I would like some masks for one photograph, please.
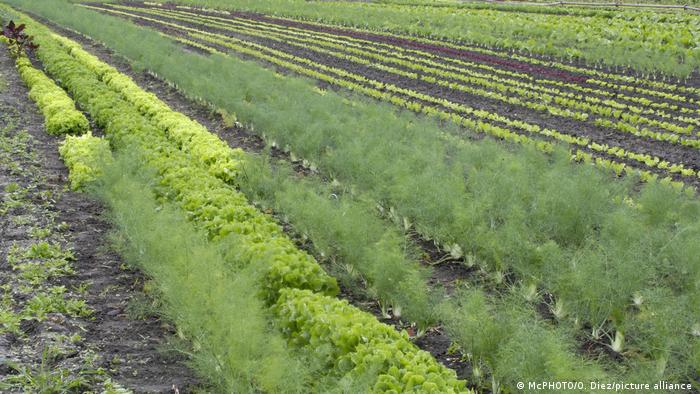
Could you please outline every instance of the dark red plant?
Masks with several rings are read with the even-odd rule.
[[[8,25],[3,27],[0,34],[8,39],[10,47],[14,55],[18,56],[28,50],[32,51],[38,48],[38,44],[35,44],[32,37],[23,32],[25,28],[25,24],[15,25],[14,21],[11,20]]]

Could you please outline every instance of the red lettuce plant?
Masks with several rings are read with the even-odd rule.
[[[8,40],[10,49],[14,56],[18,56],[25,53],[26,50],[34,50],[38,48],[38,44],[33,43],[33,37],[24,33],[25,28],[25,24],[15,25],[14,21],[11,20],[6,27],[5,25],[0,32],[0,35],[6,37]]]

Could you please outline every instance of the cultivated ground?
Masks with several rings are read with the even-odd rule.
[[[0,222],[0,277],[2,281],[2,300],[0,334],[0,386],[3,392],[73,392],[123,387],[137,392],[160,393],[192,390],[198,383],[185,363],[186,359],[177,349],[174,327],[159,318],[157,293],[142,275],[126,266],[114,250],[109,237],[111,228],[103,207],[94,198],[67,190],[67,170],[58,156],[58,138],[45,134],[42,116],[27,95],[27,89],[18,76],[13,60],[3,47],[0,56],[2,133],[0,137],[2,168],[0,175],[2,202]]]
[[[58,10],[33,1],[26,12],[72,44],[31,23],[43,44],[31,60],[70,95],[125,172],[112,191],[101,194],[119,214],[112,217],[94,197],[67,191],[67,173],[56,150],[61,138],[48,136],[9,55],[3,52],[0,65],[2,192],[0,348],[0,388],[17,391],[54,387],[169,392],[218,391],[281,392],[286,383],[312,391],[328,387],[351,393],[359,387],[432,389],[433,377],[445,389],[514,393],[521,381],[668,381],[696,386],[700,380],[700,323],[694,313],[700,303],[700,203],[693,188],[700,185],[700,81],[697,70],[671,77],[640,73],[633,67],[604,67],[490,46],[406,34],[405,29],[341,25],[328,10],[354,7],[342,2],[319,5],[318,18],[306,16],[308,2],[279,11],[265,1],[228,11],[182,5],[135,2],[68,4]],[[163,226],[148,227],[119,202],[119,188],[144,192],[120,196],[150,208],[142,214]],[[113,245],[111,219],[120,230],[121,251],[154,276],[151,279],[126,265]],[[423,5],[388,4],[385,11],[409,16]],[[182,2],[221,6],[216,0]],[[158,317],[164,309],[178,324]],[[250,12],[261,7],[276,11],[268,14]],[[134,155],[130,167],[121,162]]]

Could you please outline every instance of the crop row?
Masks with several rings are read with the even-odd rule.
[[[543,13],[543,14],[560,15],[597,16],[611,18],[619,17],[623,11],[635,12],[635,8],[629,8],[621,9],[618,7],[612,8],[606,0],[594,1],[599,4],[599,8],[591,7],[562,6],[558,7],[547,6],[546,2],[539,2],[542,4],[535,4],[508,2],[503,4],[493,3],[470,3],[455,1],[444,1],[436,2],[428,0],[380,0],[376,3],[402,5],[406,6],[429,7],[437,7],[463,9],[488,9],[512,12]],[[693,4],[693,0],[689,2],[667,1],[662,4],[677,4],[681,6],[688,4]],[[638,2],[653,5],[659,2],[646,0]]]
[[[350,312],[353,308],[342,301],[330,306],[322,302],[318,295],[308,292],[289,291],[296,294],[304,297],[291,303],[276,306],[278,313],[287,317],[285,331],[292,335],[298,345],[309,346],[317,348],[330,342],[339,348],[332,357],[340,357],[339,365],[352,369],[352,373],[359,375],[370,372],[367,367],[382,359],[384,365],[389,366],[389,373],[381,377],[376,387],[382,390],[394,390],[401,392],[407,385],[421,383],[426,375],[431,376],[439,371],[433,367],[416,374],[408,374],[401,371],[407,366],[415,364],[419,366],[424,365],[425,353],[413,353],[408,343],[402,340],[390,341],[385,340],[396,337],[393,331],[385,326],[377,327],[377,331],[388,337],[360,345],[354,353],[348,353],[348,348],[352,348],[357,341],[356,337],[347,333],[343,326],[352,325],[354,331],[359,327],[374,327],[373,319],[369,315],[359,316]],[[566,364],[571,366],[572,370],[578,371],[581,367],[576,364],[581,361],[566,353],[565,346],[558,343],[555,337],[548,337],[548,341],[552,346],[547,357],[566,357]],[[310,317],[308,321],[300,321],[299,317],[291,318],[301,314]],[[346,316],[336,322],[328,316]],[[425,382],[425,388],[430,387],[433,383]],[[309,338],[308,332],[318,333]],[[328,321],[333,322],[332,326],[328,326]]]
[[[602,86],[619,86],[621,90],[652,95],[661,98],[683,102],[697,103],[697,99],[686,97],[682,94],[699,95],[700,89],[685,86],[681,84],[676,84],[643,78],[617,74],[594,69],[574,66],[564,63],[540,59],[506,51],[486,48],[478,46],[466,46],[461,44],[435,40],[427,37],[405,36],[383,32],[379,37],[386,36],[388,42],[411,46],[423,49],[434,50],[442,54],[463,54],[474,53],[501,58],[495,63],[523,70],[527,73],[533,71],[528,65],[542,68],[540,73],[561,79],[565,84],[567,80]],[[355,34],[367,37],[377,37],[361,30],[355,30]],[[323,28],[324,24],[310,22],[310,23]],[[554,72],[546,69],[555,68]]]
[[[559,98],[547,94],[535,93],[524,88],[508,86],[500,80],[488,81],[478,78],[469,78],[455,73],[439,71],[429,67],[422,67],[414,63],[415,59],[405,60],[397,60],[385,55],[373,55],[362,50],[351,51],[363,57],[339,53],[316,46],[315,40],[300,40],[292,45],[302,49],[307,49],[400,76],[437,85],[461,92],[502,102],[581,121],[589,119],[589,113],[598,115],[595,124],[636,135],[658,140],[671,142],[698,148],[700,144],[699,140],[682,138],[677,134],[693,134],[693,125],[680,126],[667,122],[627,113],[630,109],[623,103],[616,108],[590,104],[572,99]],[[283,43],[291,44],[287,36],[266,32],[261,34],[255,30],[236,28],[237,32],[272,40]],[[392,62],[415,71],[408,71],[376,62],[376,60],[383,62]],[[654,131],[640,127],[643,123],[670,132]],[[344,50],[348,48],[336,44],[334,49]],[[486,89],[472,87],[478,84]],[[621,119],[612,121],[604,118]],[[638,113],[643,111],[635,107]],[[423,75],[418,72],[433,75]],[[688,119],[697,122],[695,118]]]
[[[83,51],[79,45],[45,31],[33,23],[34,28],[41,31],[38,40],[42,44],[37,54],[49,72],[60,80],[77,101],[91,113],[98,125],[103,127],[112,144],[120,150],[137,152],[149,167],[157,171],[161,197],[174,201],[213,238],[222,237],[229,233],[236,233],[238,244],[234,264],[241,268],[247,265],[257,266],[263,271],[260,294],[269,304],[275,305],[276,316],[285,327],[308,327],[314,331],[303,331],[304,338],[313,338],[316,344],[335,350],[327,361],[344,374],[358,374],[381,365],[374,390],[415,390],[427,392],[463,391],[464,383],[455,379],[454,373],[437,364],[427,353],[417,350],[407,337],[380,323],[373,317],[327,295],[337,293],[336,281],[324,274],[312,257],[298,250],[275,223],[247,203],[246,199],[229,185],[240,169],[239,152],[220,145],[209,146],[213,136],[201,126],[171,110],[154,96],[142,91],[127,77]],[[62,150],[70,163],[81,161],[70,154],[84,154],[84,149],[69,149],[78,139],[69,139]],[[298,309],[298,305],[317,305],[315,312],[289,314],[284,312]],[[363,344],[376,345],[376,349],[368,354]],[[298,329],[288,334],[299,335]],[[314,291],[298,291],[293,289],[308,289]],[[87,143],[82,148],[97,145]],[[405,354],[397,353],[400,348]]]
[[[333,29],[334,35],[315,30],[312,24],[302,24],[303,28],[284,26],[248,18],[230,16],[226,18],[179,10],[135,7],[112,5],[111,8],[137,11],[149,14],[159,15],[186,22],[198,21],[213,28],[235,29],[250,28],[264,32],[281,32],[286,39],[300,35],[312,38],[311,43],[328,45],[330,41],[336,44],[331,46],[336,49],[352,51],[353,44],[362,51],[355,50],[355,54],[374,54],[373,59],[383,61],[397,61],[401,66],[414,67],[413,62],[428,62],[429,67],[421,67],[416,70],[430,71],[435,67],[450,67],[443,62],[451,62],[472,67],[478,67],[493,73],[502,73],[510,78],[498,81],[517,84],[519,79],[534,80],[528,73],[511,72],[506,69],[489,66],[487,61],[480,63],[470,62],[444,55],[440,57],[428,50],[409,49],[411,41],[403,40],[399,42],[405,46],[386,44],[374,36],[366,39],[356,38],[349,31]],[[630,106],[614,101],[621,98],[628,100],[636,100],[645,106],[653,105],[664,106],[660,103],[640,97],[626,96],[618,91],[624,90],[625,86],[608,83],[614,92],[591,88],[571,83],[563,83],[555,79],[538,78],[538,85],[519,85],[526,88],[543,89],[539,84],[546,83],[557,85],[587,93],[585,97],[580,95],[574,96],[577,100],[589,100],[593,103],[612,106],[616,109],[627,109],[638,114],[644,110],[635,106]],[[614,96],[615,100],[596,100],[588,97],[592,93],[602,95]],[[699,113],[696,108],[679,107],[675,105],[672,109],[695,113]],[[679,100],[687,105],[687,101],[693,104],[694,100],[675,95],[669,98]],[[392,58],[402,53],[416,54],[404,56],[400,60]],[[454,77],[454,73],[436,74],[442,76]],[[547,89],[546,93],[559,92],[555,89]],[[649,90],[649,94],[658,94],[658,90]],[[480,77],[494,78],[486,74],[479,74]],[[435,59],[439,59],[439,62],[430,61],[426,56]],[[665,113],[659,112],[660,117],[669,117]],[[685,121],[692,119],[682,117],[678,120]],[[465,54],[464,58],[468,59],[469,55]],[[453,66],[453,70],[461,71]],[[647,109],[647,113],[655,114]],[[386,50],[380,48],[385,46]]]
[[[333,39],[346,46],[353,42],[361,43],[360,48],[376,51],[380,53],[393,55],[404,54],[415,55],[419,61],[425,61],[425,58],[439,60],[441,66],[445,67],[445,63],[453,64],[458,66],[481,70],[527,81],[534,81],[535,77],[529,74],[528,70],[520,72],[490,65],[489,59],[476,59],[470,61],[470,52],[478,52],[499,57],[516,58],[524,62],[549,67],[565,67],[568,71],[578,74],[590,73],[606,80],[619,80],[632,84],[639,83],[648,84],[655,90],[637,91],[637,87],[605,81],[606,85],[615,88],[614,97],[629,100],[639,100],[640,104],[648,105],[650,100],[627,96],[618,91],[627,90],[657,96],[661,99],[679,100],[681,105],[692,99],[678,95],[676,91],[685,87],[606,73],[596,70],[584,69],[554,62],[545,62],[535,58],[518,57],[516,54],[491,51],[478,47],[465,47],[443,41],[435,41],[419,37],[403,37],[387,33],[377,34],[355,29],[346,28],[340,29],[317,23],[296,21],[285,19],[233,13],[217,16],[201,10],[197,10],[179,6],[177,9],[167,9],[171,13],[178,13],[211,21],[240,24],[247,26],[277,28],[284,32],[293,33],[313,33],[313,37],[323,37]],[[538,82],[558,87],[574,89],[584,93],[614,96],[613,93],[564,81],[557,78],[546,79],[539,75]],[[454,53],[468,55],[451,57],[440,51],[432,52],[432,46],[439,48],[440,46],[463,51]],[[416,42],[431,44],[430,48],[414,48],[410,45]],[[594,85],[604,83],[588,78],[585,83]],[[116,8],[129,9],[129,7],[112,6]],[[383,48],[389,51],[381,51],[377,48]],[[669,107],[668,102],[662,107]],[[385,36],[391,39],[385,40]],[[663,90],[669,90],[664,94]],[[192,12],[183,11],[188,9]],[[372,46],[361,46],[368,44]]]
[[[69,171],[69,179],[72,190],[83,190],[102,176],[102,169],[109,166],[112,161],[112,156],[109,143],[106,139],[93,136],[91,132],[78,136],[67,135],[59,147],[59,153]]]
[[[210,42],[214,42],[221,45],[225,47],[227,46],[235,49],[244,53],[255,56],[254,52],[248,51],[246,52],[241,44],[243,44],[240,40],[236,41],[230,37],[223,37],[220,35],[216,36],[212,33],[196,33],[189,36],[193,37],[208,40]],[[275,57],[279,58],[280,56],[284,56],[285,54],[278,51],[276,53],[271,50],[266,51],[274,56],[272,56],[263,59],[274,64],[281,64],[275,61]],[[567,310],[563,303],[557,305],[557,310],[562,313],[566,314],[568,312],[561,312]],[[257,46],[256,49],[265,50],[262,46]],[[214,35],[215,39],[220,41],[216,42],[210,38]],[[385,83],[381,88],[389,89]],[[312,68],[312,65],[307,61],[306,65]],[[237,43],[235,47],[230,44],[233,42]],[[290,65],[283,65],[286,69]],[[621,328],[618,328],[620,333],[622,332]],[[256,44],[250,44],[249,47]],[[328,69],[323,70],[327,71]],[[393,102],[396,104],[396,101]],[[615,334],[616,336],[619,334]]]
[[[671,115],[660,110],[645,109],[611,100],[604,100],[588,95],[575,94],[527,82],[523,82],[516,78],[504,78],[492,74],[476,72],[423,58],[400,54],[398,47],[387,49],[376,48],[376,43],[370,46],[370,42],[353,44],[350,40],[340,40],[336,38],[314,36],[303,32],[294,33],[289,29],[285,30],[272,27],[261,28],[258,24],[254,28],[238,27],[232,30],[232,26],[203,20],[207,25],[223,28],[253,36],[270,39],[289,44],[302,45],[309,49],[401,75],[478,95],[485,95],[492,98],[499,93],[510,93],[524,98],[508,97],[497,97],[499,100],[522,105],[532,109],[570,117],[581,120],[587,119],[587,114],[569,111],[584,110],[605,117],[621,118],[627,114],[622,110],[640,114],[648,114],[694,124],[700,124],[699,119]],[[640,116],[630,122],[639,124],[645,123],[682,134],[691,134],[693,127],[681,127],[665,122]],[[378,64],[374,61],[394,64],[412,70],[408,72],[403,70]],[[347,55],[328,50],[328,48],[352,54]],[[468,85],[477,85],[489,90],[488,92]],[[173,18],[172,13],[158,13]],[[188,15],[189,20],[196,20],[192,15]],[[489,66],[491,70],[500,70]],[[568,109],[557,109],[562,106]]]
[[[177,0],[178,3],[213,8],[250,11],[347,26],[356,26],[380,32],[388,31],[427,37],[434,37],[494,49],[504,53],[514,50],[521,54],[549,55],[561,59],[583,60],[592,66],[601,64],[631,68],[639,73],[665,73],[672,76],[687,77],[698,65],[698,48],[693,38],[697,31],[692,15],[633,11],[628,13],[618,12],[617,17],[565,15],[554,17],[550,15],[505,12],[491,9],[480,10],[406,6],[387,4],[337,2],[316,4],[297,3],[284,5],[270,0],[255,1],[245,0]],[[649,27],[642,32],[637,28],[642,25]]]
[[[256,52],[244,49],[247,47],[241,46],[242,42],[230,37],[225,37],[211,33],[195,33],[192,37],[203,38],[209,37],[209,42],[213,41],[225,47],[227,46],[235,49],[241,52],[258,57],[260,58],[260,54],[256,56]],[[275,59],[276,57],[285,56],[288,58],[293,59],[291,55],[287,55],[278,51],[263,48],[262,46],[257,46],[256,49],[264,50],[272,54],[273,56],[262,57],[263,59],[274,64],[282,65],[286,68],[290,68],[295,71],[299,71],[299,69],[292,67],[288,64],[281,63]],[[401,104],[395,97],[390,96],[389,100],[397,104]],[[385,97],[386,93],[383,93],[378,90],[379,94],[377,97]],[[210,38],[215,35],[215,39],[219,41],[217,42]],[[307,74],[318,78],[318,75],[311,74]],[[498,133],[500,131],[492,129],[494,133]],[[357,90],[362,87],[352,86]],[[257,44],[251,44],[248,46],[254,46]],[[331,82],[333,80],[324,79],[325,80]],[[388,89],[386,85],[382,86],[386,89]],[[235,45],[231,43],[235,41]],[[368,93],[365,89],[364,93]],[[508,138],[508,134],[504,135]],[[514,139],[518,137],[510,137]],[[329,70],[329,68],[323,70]],[[542,144],[540,147],[544,147]],[[306,63],[311,66],[308,62]]]
[[[373,373],[372,369],[379,365],[388,372],[379,377],[374,387],[377,391],[404,392],[410,387],[419,387],[426,392],[447,392],[438,375],[444,375],[444,369],[432,361],[428,353],[417,352],[404,333],[400,334],[390,327],[379,323],[370,315],[358,312],[344,301],[329,301],[327,297],[310,291],[285,288],[280,291],[281,297],[273,308],[284,333],[289,336],[294,345],[314,349],[331,345],[333,349],[326,362],[335,366],[348,378],[357,379]],[[95,177],[94,171],[100,172],[94,157],[104,157],[105,140],[88,135],[80,137],[68,138],[61,148],[62,156],[71,170],[71,174],[80,172],[83,184],[90,178]],[[111,88],[132,97],[137,92],[129,91],[133,83],[121,75],[105,76],[110,68],[104,68],[89,55],[77,49],[74,44],[58,36],[53,37],[61,41],[75,57],[82,58],[94,72],[100,73],[102,81],[121,81]],[[567,354],[554,336],[544,339],[550,346],[546,357],[565,357],[559,360],[577,373],[583,370],[579,360]],[[146,95],[138,103],[139,112],[143,115],[149,112],[149,101],[154,96]],[[373,334],[368,341],[364,338],[368,332]],[[196,124],[191,125],[197,129],[202,127]],[[156,140],[162,147],[166,143]],[[191,175],[201,177],[200,173]],[[160,104],[156,101],[150,104]]]
[[[684,138],[672,133],[685,134],[691,133],[693,126],[688,124],[681,126],[658,120],[644,117],[640,113],[645,112],[663,118],[673,116],[661,111],[655,112],[649,109],[643,109],[635,106],[631,106],[611,100],[603,100],[592,98],[586,96],[585,100],[600,104],[577,103],[577,100],[582,100],[584,96],[580,95],[574,96],[569,93],[566,97],[562,97],[551,100],[548,91],[547,95],[537,96],[538,100],[546,102],[553,101],[562,103],[575,109],[588,109],[608,117],[617,118],[622,118],[623,122],[614,123],[606,122],[599,122],[602,124],[610,124],[620,130],[629,132],[638,135],[642,135],[665,141],[672,141],[691,146],[695,145],[698,141],[685,139]],[[661,132],[654,132],[647,129],[639,129],[631,125],[642,123],[646,123],[673,132],[668,134]],[[683,116],[673,117],[678,121],[692,124],[698,123],[698,119]],[[522,86],[516,90],[507,90],[510,92],[519,92],[525,94],[526,89],[532,89],[534,85],[530,84],[529,86]],[[545,106],[532,101],[525,103],[530,107],[544,110]],[[586,114],[577,113],[565,110],[556,112],[565,114],[569,113],[576,117],[586,116]],[[466,89],[463,85],[438,81],[436,83],[448,86],[454,86]],[[191,13],[185,13],[188,19],[180,18],[180,20],[189,22],[189,21],[198,19]],[[401,63],[410,67],[414,67],[412,62],[405,61]],[[173,14],[173,12],[164,13],[156,11],[150,11],[164,15]],[[518,84],[518,81],[510,80],[504,80],[504,82]],[[403,72],[402,75],[410,75],[416,78],[415,73],[409,73]],[[503,90],[503,88],[498,86],[501,82],[497,82],[494,86],[498,89]],[[435,78],[429,76],[426,80],[433,82]],[[507,100],[513,101],[518,99],[509,96]],[[366,59],[362,59],[364,64],[371,64]],[[177,16],[170,15],[167,17],[178,19]],[[627,114],[625,110],[628,110],[634,114]],[[116,8],[129,8],[127,7],[113,6]],[[644,100],[645,106],[649,100]],[[471,82],[475,79],[467,79]],[[427,68],[421,68],[423,71]],[[681,108],[687,110],[689,108]]]
[[[542,82],[556,86],[571,88],[587,93],[598,92],[600,87],[609,88],[616,92],[614,97],[619,98],[623,91],[645,95],[659,99],[674,101],[680,106],[697,103],[699,99],[700,89],[675,84],[607,72],[596,69],[579,67],[557,62],[519,55],[511,52],[497,51],[477,46],[468,46],[417,36],[406,37],[384,31],[380,33],[350,28],[344,28],[320,23],[231,11],[227,12],[200,9],[182,6],[168,7],[167,12],[185,13],[221,22],[252,23],[263,25],[280,27],[286,30],[298,30],[312,32],[316,35],[328,35],[332,37],[342,37],[344,41],[353,40],[367,41],[374,47],[381,46],[391,50],[432,57],[438,57],[445,61],[518,77],[527,80],[533,80],[535,75]],[[130,6],[143,10],[163,9],[152,3],[144,3],[152,7],[134,4]],[[125,8],[113,4],[114,8]],[[691,107],[693,112],[697,112],[697,108]],[[472,60],[467,63],[460,59]]]
[[[284,28],[271,24],[243,19],[228,19],[213,17],[204,18],[195,13],[183,12],[149,12],[179,20],[178,15],[187,16],[183,21],[198,21],[215,28],[220,28],[230,31],[242,31],[246,34],[267,38],[274,37],[283,38],[286,43],[294,42],[320,46],[387,63],[391,63],[420,72],[447,79],[452,79],[530,98],[537,98],[547,103],[588,110],[600,115],[611,116],[613,111],[625,110],[639,114],[646,114],[700,125],[700,119],[671,115],[663,111],[640,107],[608,99],[603,100],[593,95],[614,96],[611,92],[598,89],[585,88],[571,83],[565,86],[573,90],[584,91],[586,95],[579,94],[541,85],[550,83],[556,86],[559,81],[539,79],[536,84],[532,83],[533,78],[527,74],[514,72],[478,63],[447,57],[439,57],[426,51],[411,50],[403,47],[365,40],[288,27]],[[664,103],[657,102],[637,97],[621,95],[616,92],[615,97],[630,101],[637,101],[646,106],[664,107]],[[690,133],[683,128],[657,123],[660,127],[667,127],[672,131],[683,133]],[[697,112],[685,107],[677,107],[673,108],[688,113]],[[640,121],[655,124],[654,120],[641,118]],[[438,80],[433,82],[445,84],[447,81]],[[534,96],[531,90],[543,93]],[[370,64],[363,59],[363,64]],[[623,115],[618,112],[615,117]]]
[[[80,134],[86,132],[89,128],[89,122],[81,112],[76,109],[72,99],[59,87],[41,71],[35,68],[25,54],[19,52],[16,61],[17,69],[23,81],[30,89],[29,96],[39,107],[45,119],[46,129],[50,134],[57,135],[71,133]],[[9,45],[9,40],[4,37],[0,37],[0,41]]]
[[[318,63],[261,45],[221,34],[207,32],[152,18],[140,16],[140,18],[172,28],[177,28],[187,31],[189,39],[198,39],[200,43],[209,43],[210,47],[222,49],[231,49],[324,81],[366,94],[372,97],[390,102],[408,109],[449,120],[472,129],[512,141],[534,145],[546,151],[551,150],[551,143],[531,138],[524,134],[533,134],[579,146],[586,150],[573,152],[575,158],[594,163],[610,169],[619,174],[626,172],[638,173],[639,169],[618,160],[622,159],[660,170],[667,173],[674,173],[693,179],[697,177],[697,171],[682,164],[672,163],[648,154],[641,154],[618,147],[589,141],[587,137],[577,137],[554,130],[512,119],[483,110],[479,110],[387,83],[374,80],[344,70]],[[641,169],[643,179],[655,179],[657,175]],[[519,133],[514,132],[508,128],[518,129]],[[123,13],[120,11],[111,11],[115,13]],[[593,158],[592,153],[599,156]],[[473,117],[480,119],[475,121]]]
[[[398,40],[412,39],[430,46],[444,46],[453,50],[460,50],[473,51],[506,59],[511,59],[532,65],[555,68],[564,73],[570,73],[583,76],[583,81],[588,84],[604,87],[618,87],[622,90],[630,92],[646,94],[683,103],[697,103],[699,99],[700,89],[679,83],[666,82],[656,79],[651,79],[638,76],[630,76],[589,67],[582,67],[556,61],[546,60],[507,51],[490,49],[478,46],[467,46],[462,44],[440,41],[425,37],[407,37],[394,34],[388,34]]]
[[[518,143],[533,145],[546,152],[551,151],[552,146],[550,142],[533,139],[524,134],[511,131],[507,127],[516,128],[522,133],[530,133],[587,148],[596,153],[602,153],[620,159],[628,159],[650,167],[665,170],[671,173],[677,173],[685,177],[696,177],[698,172],[681,164],[674,164],[654,156],[627,151],[623,148],[590,142],[587,138],[574,136],[523,122],[512,120],[494,113],[454,103],[390,84],[369,79],[362,76],[324,65],[245,41],[220,37],[212,37],[212,34],[192,33],[191,36],[244,53],[308,76],[362,93],[374,98],[387,101],[407,109],[454,122],[473,130]],[[657,179],[655,174],[603,157],[595,157],[576,150],[573,157],[598,164],[610,169],[619,175],[625,172],[640,173],[644,180]],[[506,127],[499,126],[498,123],[503,123]],[[346,77],[357,82],[348,81]],[[483,120],[475,121],[473,117]],[[316,67],[323,72],[315,71]]]
[[[537,84],[522,82],[516,79],[504,79],[496,76],[474,73],[468,76],[449,70],[444,70],[440,63],[411,56],[396,57],[397,47],[385,50],[369,51],[376,44],[368,42],[355,45],[348,41],[342,42],[336,36],[332,41],[303,32],[292,32],[292,29],[280,29],[273,26],[237,20],[235,25],[218,21],[225,19],[216,17],[202,18],[195,13],[172,11],[163,11],[114,5],[113,8],[137,11],[160,16],[190,24],[194,21],[220,31],[239,32],[250,36],[268,39],[325,54],[409,78],[421,80],[459,91],[500,101],[583,121],[589,118],[588,112],[598,116],[597,122],[605,118],[619,119],[620,121],[600,122],[608,127],[659,140],[676,142],[695,147],[700,146],[700,141],[684,139],[675,134],[693,134],[693,124],[700,124],[700,118],[674,117],[682,122],[693,123],[681,126],[661,120],[645,117],[642,113],[649,113],[662,117],[672,117],[663,111],[640,108],[611,100],[602,101],[593,97],[571,94],[567,97],[556,94],[532,92],[543,88]],[[638,128],[643,124],[649,125],[671,132],[671,134]],[[392,63],[404,68],[399,69],[382,63]]]

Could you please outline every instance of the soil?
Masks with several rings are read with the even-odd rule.
[[[688,168],[700,170],[700,156],[697,149],[690,147],[663,141],[654,140],[598,126],[593,123],[594,117],[587,121],[579,121],[569,118],[531,110],[522,106],[506,104],[499,101],[469,94],[419,80],[411,79],[301,47],[268,39],[237,33],[227,30],[205,26],[194,22],[183,22],[158,16],[149,15],[149,17],[163,20],[194,28],[199,28],[253,42],[303,58],[309,59],[317,64],[322,64],[341,69],[379,81],[388,83],[441,99],[494,113],[505,115],[511,119],[525,122],[545,128],[553,129],[579,137],[585,137],[597,143],[620,147],[628,151],[652,155],[673,163],[682,163]],[[163,30],[162,26],[152,22],[132,18],[135,22],[160,29],[170,34],[181,35],[182,31],[170,28]],[[700,182],[695,177],[682,179],[697,187]],[[641,167],[639,162],[615,159],[636,167]],[[201,42],[230,53],[230,49],[214,44]],[[653,168],[651,170],[665,176],[669,173]],[[496,125],[509,127],[499,122],[490,122]],[[672,175],[675,179],[682,180],[678,175]],[[444,107],[447,112],[454,112],[448,108]],[[659,131],[652,127],[648,127],[653,131]],[[135,16],[141,14],[134,11]]]
[[[26,130],[29,139],[13,153],[12,159],[17,166],[0,166],[0,195],[4,201],[11,197],[4,189],[8,184],[17,184],[29,191],[26,201],[0,218],[0,278],[3,284],[9,284],[12,304],[19,308],[33,294],[41,289],[62,286],[66,288],[66,297],[83,300],[92,311],[91,317],[83,317],[57,312],[49,313],[46,320],[32,319],[21,321],[21,333],[0,334],[0,382],[18,371],[8,363],[13,362],[37,372],[42,368],[42,352],[50,346],[59,346],[58,356],[43,367],[55,373],[61,368],[70,371],[71,377],[88,379],[93,390],[98,391],[105,380],[93,372],[99,367],[114,382],[137,393],[158,393],[191,392],[201,384],[187,365],[187,359],[170,344],[175,328],[156,315],[136,316],[126,312],[141,300],[151,299],[143,290],[147,278],[126,266],[111,246],[109,235],[112,230],[101,203],[88,195],[67,191],[68,172],[58,155],[57,147],[62,138],[45,133],[42,116],[33,102],[28,97],[28,92],[18,75],[11,58],[3,46],[0,50],[0,75],[6,82],[6,89],[0,89],[0,127]],[[30,231],[35,228],[53,229],[47,239],[73,251],[74,257],[70,263],[75,273],[51,278],[27,292],[16,286],[23,284],[8,260],[14,246],[27,247],[39,242]],[[75,343],[54,345],[56,336],[71,336],[78,334],[82,338]]]

